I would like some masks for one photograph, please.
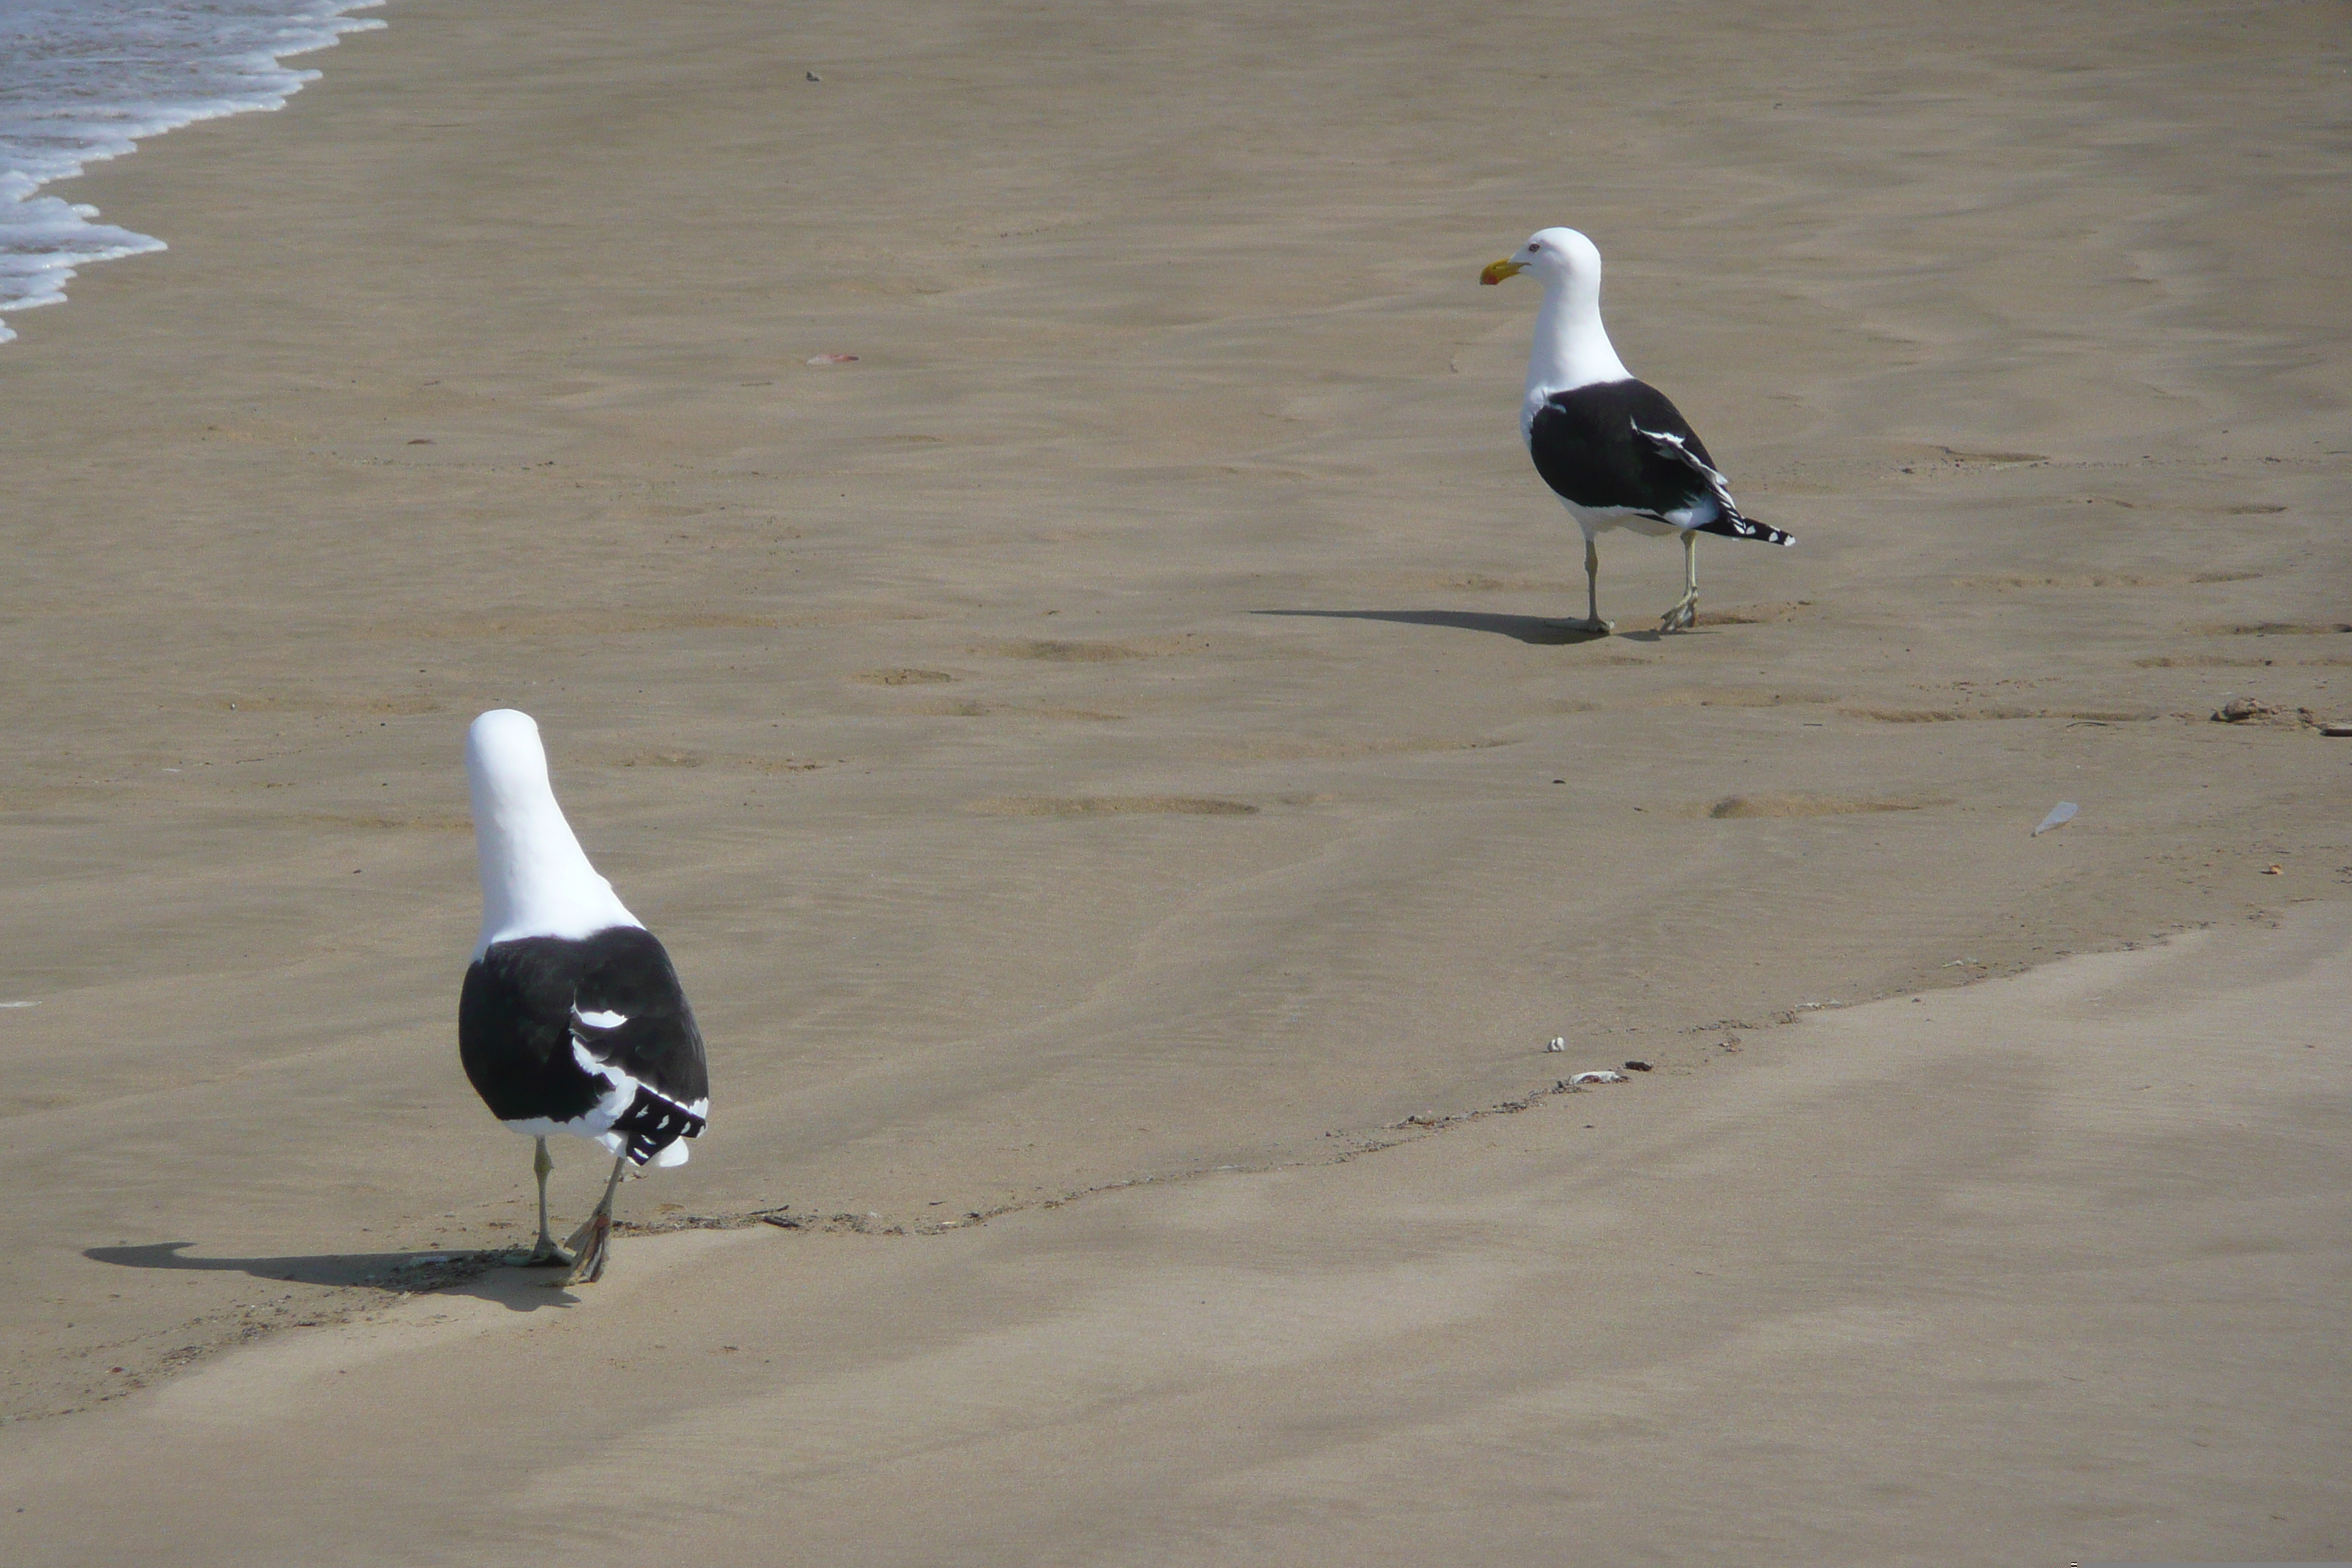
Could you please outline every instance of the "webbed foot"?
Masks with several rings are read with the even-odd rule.
[[[558,1288],[594,1283],[601,1279],[608,1261],[612,1220],[609,1211],[600,1208],[567,1241],[573,1253],[570,1269],[562,1279],[551,1283]]]

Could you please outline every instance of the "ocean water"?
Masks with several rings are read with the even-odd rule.
[[[13,339],[7,315],[64,300],[66,286],[82,265],[166,248],[164,240],[104,222],[95,207],[43,191],[96,162],[132,153],[138,142],[200,120],[278,107],[320,72],[289,68],[283,60],[328,47],[345,33],[385,25],[349,14],[380,5],[383,0],[0,0],[0,343]]]

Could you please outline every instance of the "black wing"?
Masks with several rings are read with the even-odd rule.
[[[1596,384],[1552,395],[1536,416],[1529,431],[1530,451],[1539,473],[1554,491],[1577,505],[1592,508],[1623,508],[1659,518],[1711,496],[1711,489],[1685,463],[1637,432],[1635,426],[1679,437],[1705,461],[1706,450],[1669,399],[1643,383],[1628,380]]]
[[[1663,521],[1712,502],[1717,515],[1698,531],[1788,544],[1793,536],[1744,517],[1698,436],[1667,397],[1644,383],[1630,380],[1591,384],[1552,395],[1530,424],[1530,452],[1541,476],[1555,492],[1577,505],[1591,508],[1622,508]]]
[[[572,1033],[593,1057],[619,1069],[684,1108],[708,1100],[709,1082],[704,1044],[672,963],[656,938],[639,927],[620,927],[602,931],[582,942],[583,960],[577,978]],[[617,1014],[624,1021],[610,1026],[593,1020]]]
[[[469,1079],[495,1114],[503,1120],[572,1120],[584,1114],[609,1092],[608,1080],[582,1068],[572,1047],[635,1080],[640,1092],[612,1129],[628,1135],[630,1154],[640,1163],[678,1137],[698,1135],[708,1113],[709,1080],[703,1041],[667,952],[650,933],[635,927],[614,927],[585,938],[527,937],[493,944],[467,973],[460,1002],[460,1056]]]

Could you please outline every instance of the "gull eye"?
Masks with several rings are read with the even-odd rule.
[[[1538,252],[1542,249],[1541,244],[1531,242],[1527,248],[1530,253]]]

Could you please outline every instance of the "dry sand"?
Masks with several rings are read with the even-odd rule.
[[[0,1323],[0,1546],[13,1561],[466,1562],[553,1539],[596,1562],[1022,1563],[1440,1560],[2062,1562],[2079,1554],[2308,1556],[2346,1552],[2342,1037],[2348,741],[2206,717],[2231,695],[2349,718],[2344,31],[2339,8],[1123,6],[397,4],[283,112],[190,127],[73,188],[173,250],[93,270],[2,351],[8,950],[0,1024],[15,1156]],[[488,1247],[528,1232],[528,1146],[489,1123],[454,1064],[454,994],[476,915],[458,737],[492,704],[535,711],[589,851],[676,953],[712,1042],[719,1118],[690,1167],[626,1191],[639,1221],[724,1223],[785,1205],[813,1225],[624,1240],[611,1281],[572,1301],[496,1272],[394,1305],[418,1253]],[[1670,544],[1605,540],[1601,642],[1547,626],[1582,608],[1577,542],[1514,437],[1531,290],[1475,287],[1480,265],[1552,221],[1597,237],[1620,352],[1675,397],[1790,552],[1707,542],[1697,635],[1641,633],[1678,584]],[[1634,1056],[1660,1068],[1631,1085],[1423,1131]],[[560,1151],[567,1211],[593,1196],[587,1151]],[[2208,925],[2165,948],[2034,967]]]

